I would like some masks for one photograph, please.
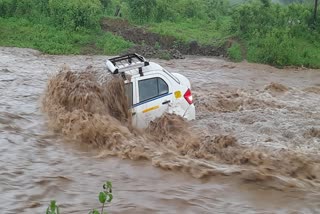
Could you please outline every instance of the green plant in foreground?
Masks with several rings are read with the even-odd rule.
[[[100,192],[99,195],[99,202],[102,204],[101,211],[100,213],[97,209],[93,209],[93,210],[88,213],[90,214],[105,214],[108,212],[104,212],[104,209],[107,202],[109,203],[111,202],[113,198],[112,189],[112,183],[109,181],[107,181],[103,186],[104,191]]]
[[[49,206],[46,211],[46,214],[60,214],[59,209],[60,208],[56,205],[56,201],[54,200],[52,200]]]
[[[103,210],[105,209],[106,203],[110,203],[113,199],[112,188],[112,182],[108,181],[107,180],[103,186],[103,191],[99,193],[99,194],[98,198],[100,203],[102,204],[100,213],[97,209],[95,209],[91,210],[88,214],[107,214],[107,212]],[[46,211],[46,214],[60,214],[59,208],[55,200],[52,200],[49,206]]]

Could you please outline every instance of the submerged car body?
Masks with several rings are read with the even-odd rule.
[[[188,120],[192,120],[195,119],[195,107],[192,98],[190,81],[183,75],[176,73],[171,73],[166,70],[157,63],[147,61],[145,58],[137,54],[130,54],[108,59],[106,62],[107,69],[113,74],[120,74],[124,79],[129,103],[132,113],[132,119],[133,125],[139,128],[144,128],[148,126],[151,121],[158,117],[160,117],[165,113],[170,113],[182,116]]]

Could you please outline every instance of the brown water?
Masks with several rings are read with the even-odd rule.
[[[320,209],[319,189],[320,183],[319,152],[320,142],[320,72],[315,70],[277,69],[269,66],[243,63],[236,64],[213,58],[188,57],[184,60],[160,61],[169,70],[181,73],[188,77],[192,83],[198,113],[196,121],[188,124],[178,118],[168,115],[153,123],[145,133],[126,126],[126,116],[114,110],[122,107],[104,95],[113,90],[98,79],[86,76],[77,83],[67,81],[63,89],[73,88],[73,96],[65,96],[62,89],[54,96],[44,94],[49,79],[55,80],[54,74],[66,63],[72,71],[83,71],[90,65],[92,70],[100,74],[104,72],[104,56],[48,56],[29,49],[0,48],[0,186],[0,213],[43,213],[50,200],[57,199],[63,213],[86,213],[90,208],[98,206],[96,196],[105,180],[113,180],[115,198],[108,210],[113,213],[318,213]],[[67,78],[63,77],[53,85],[61,85]],[[41,108],[43,98],[48,98],[44,105],[44,113]],[[100,105],[109,106],[104,109]]]

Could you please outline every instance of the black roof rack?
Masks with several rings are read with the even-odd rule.
[[[149,65],[149,62],[142,56],[135,53],[133,54],[128,54],[117,57],[112,58],[107,60],[106,63],[108,69],[111,73],[116,74],[120,72],[124,72],[128,70],[131,70],[137,68],[141,68]]]
[[[133,64],[131,63],[144,62],[145,67],[146,66],[149,65],[149,62],[142,56],[135,53],[133,54],[128,54],[117,57],[116,57],[109,59],[113,64],[115,66],[121,65],[124,66],[126,65],[123,63]]]

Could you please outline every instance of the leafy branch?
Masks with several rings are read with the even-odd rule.
[[[107,181],[103,186],[104,191],[103,191],[99,193],[99,202],[102,204],[101,211],[100,213],[97,209],[94,209],[88,213],[91,214],[105,214],[108,212],[104,212],[104,210],[106,203],[110,203],[113,199],[112,188],[112,183],[109,181]]]

